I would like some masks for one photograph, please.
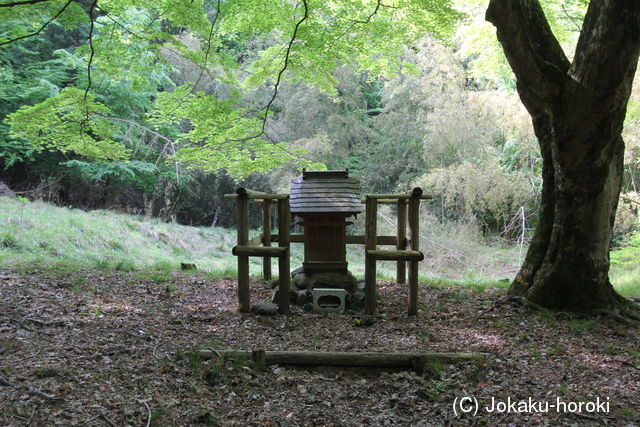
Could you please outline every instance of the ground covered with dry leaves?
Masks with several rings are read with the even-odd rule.
[[[505,290],[421,285],[419,317],[406,316],[406,287],[380,282],[380,315],[366,320],[361,314],[327,315],[308,313],[295,306],[291,315],[266,317],[237,313],[234,279],[209,280],[199,273],[152,274],[78,271],[65,273],[38,271],[20,274],[0,269],[0,425],[108,425],[112,426],[179,425],[508,425],[640,425],[640,330],[624,328],[605,319],[573,319],[534,312],[508,303],[498,304]],[[485,362],[466,362],[453,365],[432,364],[427,373],[368,369],[269,367],[263,372],[240,360],[206,360],[183,356],[190,348],[332,351],[459,352],[477,351],[491,354]],[[534,411],[545,410],[544,403],[608,402],[608,412],[560,413],[551,406],[546,413],[489,413],[486,407],[496,401],[526,402],[531,397]],[[466,396],[477,398],[479,413],[455,415],[453,404]],[[257,280],[252,283],[252,302],[267,301],[272,293],[266,284]]]

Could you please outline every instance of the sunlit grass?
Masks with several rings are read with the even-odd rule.
[[[616,249],[611,252],[611,261],[610,278],[615,288],[624,295],[637,297],[640,296],[640,233],[637,233],[629,238],[625,245]]]
[[[640,297],[640,263],[630,264],[614,264],[611,265],[610,274],[610,278],[613,285],[616,290],[623,295],[634,297]]]
[[[0,264],[23,269],[52,266],[60,269],[62,265],[126,271],[139,270],[153,270],[170,271],[180,269],[180,263],[194,263],[202,271],[229,270],[232,265],[231,249],[235,243],[235,231],[218,228],[192,227],[166,223],[153,219],[104,211],[85,212],[81,210],[57,207],[43,202],[24,202],[0,196]]]

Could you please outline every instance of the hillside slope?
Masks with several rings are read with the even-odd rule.
[[[102,210],[86,212],[78,209],[58,207],[44,202],[31,202],[0,196],[0,265],[37,266],[61,264],[122,270],[174,270],[179,268],[181,262],[195,263],[200,270],[235,273],[235,262],[230,250],[235,243],[235,234],[233,230],[218,228],[193,227],[167,223],[154,219]]]

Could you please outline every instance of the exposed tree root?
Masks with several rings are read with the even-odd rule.
[[[578,312],[570,312],[562,311],[555,313],[556,320],[557,319],[559,319],[564,318],[568,320],[579,318],[583,319],[589,317],[589,316],[584,313]]]
[[[640,321],[640,315],[635,314],[635,312],[627,312],[626,315],[632,319],[638,321]]]
[[[631,325],[638,325],[638,322],[640,322],[640,305],[636,301],[632,299],[628,299],[620,295],[617,295],[618,308],[620,312],[619,315],[623,317],[628,321],[631,321]]]
[[[511,296],[506,296],[508,297],[501,298],[495,301],[492,306],[485,310],[481,311],[479,315],[482,316],[494,310],[498,307],[510,301],[511,300]]]
[[[626,325],[631,326],[635,324],[635,322],[615,312],[610,310],[600,309],[596,309],[591,311],[594,315],[603,315],[609,318],[618,322]]]
[[[506,303],[515,302],[520,305],[531,308],[537,311],[548,311],[547,309],[537,304],[532,302],[523,296],[510,295],[496,301],[491,307],[485,310],[480,313],[481,316],[496,309],[498,307]]]
[[[570,312],[564,311],[555,313],[556,318],[564,317],[568,318],[577,317],[590,317],[599,315],[607,317],[619,323],[629,326],[640,326],[640,305],[619,295],[617,301],[617,308],[613,310],[601,309],[596,309],[586,312]],[[496,308],[497,306],[506,302],[514,302],[518,304],[532,309],[539,312],[550,312],[550,310],[538,304],[531,301],[524,296],[512,295],[498,301],[489,309],[480,314],[483,314]]]
[[[512,300],[518,302],[522,305],[533,309],[537,311],[549,311],[548,309],[538,304],[531,301],[525,297],[523,296],[512,296]]]

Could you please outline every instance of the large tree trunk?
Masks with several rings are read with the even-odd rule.
[[[628,100],[640,50],[640,2],[636,0],[591,0],[581,33],[573,63],[569,62],[552,33],[537,0],[491,0],[486,18],[496,26],[498,38],[516,76],[518,91],[523,103],[531,115],[543,158],[543,187],[539,223],[524,262],[510,289],[511,294],[519,295],[547,308],[572,311],[617,310],[622,300],[614,290],[608,278],[610,241],[622,179],[624,146],[621,135]]]

